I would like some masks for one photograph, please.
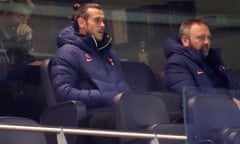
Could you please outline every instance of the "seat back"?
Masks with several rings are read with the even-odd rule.
[[[50,68],[51,58],[43,60],[40,66],[41,77],[44,94],[45,99],[47,106],[48,109],[44,111],[40,118],[40,123],[45,125],[56,126],[81,127],[85,127],[86,123],[86,109],[85,104],[80,101],[75,101],[71,100],[59,103],[56,102],[55,96],[52,87],[50,72]],[[72,135],[66,135],[66,137],[68,142],[73,144],[77,143],[83,139],[85,139],[80,136]],[[55,134],[47,134],[47,139],[51,144],[55,144],[57,143],[56,136]]]
[[[40,119],[40,123],[44,125],[56,126],[73,127],[86,127],[86,108],[84,104],[80,101],[67,101],[58,104],[48,109],[41,115]],[[85,138],[77,135],[66,134],[66,138],[68,142],[68,143],[75,144],[79,143],[79,141],[81,141]],[[47,140],[49,143],[53,144],[57,144],[56,134],[48,133],[50,134],[46,134]]]
[[[157,123],[169,123],[169,120],[165,105],[161,98],[152,95],[131,93],[124,93],[126,94],[116,96],[114,100],[115,104],[114,105],[114,109],[116,121],[116,126],[118,129],[125,130],[135,131],[136,130],[145,130],[151,126]]]
[[[183,114],[183,104],[182,95],[174,93],[168,92],[150,92],[152,93],[148,93],[154,95],[160,98],[164,101],[167,111],[169,115],[170,121],[173,123],[182,123],[184,122],[183,117],[184,117]]]
[[[160,87],[155,75],[150,67],[143,63],[131,61],[121,61],[121,65],[123,72],[126,81],[132,89],[133,91],[138,92],[155,91],[159,91],[160,89]]]
[[[0,130],[0,143],[3,144],[47,144],[47,142],[44,133],[40,132],[34,132],[15,130]],[[12,125],[16,125],[33,126],[38,126],[40,125],[36,122],[30,119],[21,117],[9,117],[3,116],[5,117],[0,117],[0,124]]]
[[[49,67],[51,60],[50,58],[43,60],[40,66],[40,72],[42,84],[45,97],[46,103],[48,107],[52,107],[52,106],[56,105],[56,100],[53,92],[52,87],[50,76],[50,69]]]
[[[216,95],[209,95],[205,96],[201,95],[201,96],[192,97],[187,101],[186,118],[188,141],[189,143],[193,144],[197,144],[207,142],[217,143],[218,144],[223,143],[223,138],[222,133],[225,129],[229,129],[233,128],[240,127],[240,113],[238,108],[235,104],[230,96]]]
[[[185,130],[183,124],[174,124],[170,123],[170,122],[164,101],[158,96],[145,93],[139,94],[141,93],[124,93],[126,94],[116,96],[114,100],[114,112],[115,116],[116,128],[119,130],[137,132],[144,132],[164,134],[185,135]],[[121,138],[119,143],[139,144],[143,143],[144,144],[149,143],[148,139],[144,140],[142,139]],[[172,141],[166,140],[160,140],[160,143],[166,144],[166,143],[170,144]],[[181,144],[186,143],[183,141],[174,141],[173,142]]]
[[[51,58],[43,60],[40,66],[41,77],[45,100],[47,105],[48,109],[44,111],[40,118],[40,123],[45,125],[58,126],[79,127],[81,127],[85,125],[86,109],[85,105],[80,101],[68,101],[60,103],[57,103],[55,97],[52,87],[50,76],[50,68]],[[67,141],[72,144],[77,143],[83,139],[82,137],[74,135],[66,135]],[[51,144],[55,144],[57,143],[56,136],[55,134],[47,134],[47,141],[51,143]]]

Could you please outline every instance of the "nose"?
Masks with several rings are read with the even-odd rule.
[[[23,24],[27,24],[27,20],[22,20],[21,23]]]
[[[23,24],[27,24],[29,17],[28,15],[21,15],[20,18],[20,22]]]
[[[208,37],[207,36],[204,40],[205,45],[206,44],[209,44],[210,42],[210,38]]]
[[[26,24],[28,21],[28,17],[24,17],[22,20],[22,23]]]
[[[103,20],[100,25],[100,26],[104,28],[105,26],[105,22]]]

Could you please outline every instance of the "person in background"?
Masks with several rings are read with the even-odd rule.
[[[105,31],[105,22],[104,24],[105,17],[103,9],[99,4],[93,3],[84,3],[80,4],[76,3],[73,7],[75,11],[73,15],[69,18],[72,22],[70,26],[62,29],[57,38],[57,43],[58,49],[51,61],[51,75],[52,85],[57,102],[61,102],[71,100],[82,101],[86,106],[90,122],[87,127],[93,127],[97,125],[103,126],[102,129],[114,127],[112,117],[111,119],[113,104],[113,98],[119,94],[130,91],[129,87],[125,81],[123,75],[120,65],[120,61],[116,53],[112,48],[112,39]]]
[[[235,89],[239,88],[239,82],[237,78],[224,64],[221,57],[220,48],[211,48],[211,33],[207,24],[203,21],[199,19],[189,19],[182,23],[179,29],[179,38],[167,38],[165,42],[164,52],[167,59],[167,62],[165,66],[165,81],[167,89],[170,91],[182,94],[184,87],[193,87],[220,88]]]
[[[1,98],[0,111],[0,115],[10,115],[17,116],[19,112],[21,115],[27,113],[23,107],[27,106],[26,90],[30,91],[30,88],[26,89],[26,80],[29,76],[28,64],[34,61],[36,59],[29,53],[33,50],[32,35],[32,28],[28,25],[28,21],[33,9],[34,9],[34,3],[30,0],[5,0],[0,2],[0,48],[1,52],[0,57],[0,94]]]
[[[0,27],[0,48],[6,51],[4,57],[5,55],[5,61],[9,64],[14,65],[14,66],[21,63],[27,63],[33,61],[33,57],[28,53],[33,50],[32,35],[32,29],[28,24],[28,20],[31,14],[34,7],[33,1],[29,0],[9,0],[0,3],[1,5],[1,17],[2,19]]]

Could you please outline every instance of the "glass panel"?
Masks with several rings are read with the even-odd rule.
[[[212,31],[212,45],[215,47],[221,47],[223,51],[223,58],[227,66],[238,69],[240,60],[237,51],[239,51],[236,43],[239,39],[240,23],[238,8],[234,9],[240,2],[232,1],[222,1],[223,4],[215,5],[214,2],[203,2],[199,0],[195,1],[190,0],[180,1],[159,1],[161,0],[143,1],[139,2],[134,0],[128,1],[116,1],[112,2],[101,0],[96,1],[103,6],[107,18],[106,25],[106,30],[113,38],[113,44],[114,48],[118,53],[121,59],[126,59],[134,61],[146,62],[156,73],[160,75],[164,67],[165,62],[165,58],[163,50],[164,39],[169,36],[174,36],[178,35],[178,27],[183,20],[194,17],[201,17],[209,24]],[[73,13],[72,7],[73,1],[65,1],[67,0],[56,1],[52,0],[48,1],[44,0],[42,1],[34,1],[35,7],[28,21],[28,25],[32,28],[33,34],[32,33],[33,48],[30,50],[31,54],[38,58],[50,57],[57,51],[56,40],[58,32],[64,27],[71,23],[66,18]],[[3,53],[6,49],[0,48],[2,54],[0,58],[1,61],[6,60],[10,62],[11,58],[7,58]],[[224,6],[228,5],[229,9]]]
[[[161,76],[166,60],[163,49],[164,41],[167,36],[178,36],[178,28],[182,21],[189,18],[197,17],[201,17],[209,24],[212,31],[212,46],[222,48],[222,54],[225,64],[238,72],[240,59],[239,55],[240,23],[240,8],[239,10],[240,1],[232,0],[219,0],[216,5],[216,1],[190,0],[151,0],[147,1],[131,0],[116,0],[112,1],[106,0],[97,0],[93,2],[100,3],[104,9],[106,17],[106,30],[113,38],[113,47],[117,52],[121,59],[144,62],[150,66],[157,75]],[[1,97],[7,96],[12,97],[10,104],[15,103],[18,99],[20,95],[29,95],[29,97],[20,97],[24,98],[19,105],[20,108],[16,108],[20,115],[24,112],[31,115],[37,110],[27,108],[21,109],[23,105],[30,99],[30,104],[34,103],[34,107],[39,104],[42,96],[39,66],[40,63],[34,61],[43,59],[54,55],[57,49],[56,42],[56,38],[60,30],[71,23],[67,18],[73,13],[72,6],[75,1],[71,0],[33,0],[34,4],[34,8],[30,15],[17,15],[21,19],[27,19],[27,25],[32,29],[32,46],[28,50],[30,55],[16,58],[16,53],[10,50],[7,54],[7,49],[3,47],[3,42],[13,46],[16,42],[7,41],[1,38],[1,34],[5,20],[11,20],[11,15],[5,15],[5,10],[9,14],[20,9],[10,9],[18,4],[17,2],[9,7],[6,2],[11,0],[2,0],[0,3],[0,42],[0,70],[0,84],[1,82],[0,93]],[[94,0],[81,0],[78,2],[91,2]],[[12,72],[16,65],[17,71]],[[16,29],[14,25],[11,30]],[[21,47],[18,44],[14,46]],[[5,78],[9,75],[9,79]],[[34,98],[30,97],[34,94]],[[22,59],[24,63],[22,64]]]
[[[222,144],[227,141],[233,139],[230,135],[232,128],[239,128],[240,124],[239,122],[240,118],[239,111],[239,90],[220,89],[198,88],[185,88],[183,93],[184,101],[184,109],[185,125],[188,139],[187,140],[187,144]]]

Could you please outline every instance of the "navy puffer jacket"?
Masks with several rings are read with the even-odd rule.
[[[84,36],[76,33],[73,28],[74,27],[70,26],[63,29],[60,33],[57,39],[58,50],[52,60],[51,73],[53,87],[56,98],[58,102],[69,100],[81,100],[86,104],[87,108],[98,108],[96,109],[105,108],[111,108],[113,103],[113,97],[117,94],[122,92],[126,92],[130,91],[129,87],[126,83],[123,77],[120,65],[119,59],[116,54],[111,48],[111,37],[105,34],[104,38],[101,42],[97,42],[92,36]]]
[[[167,62],[165,66],[165,83],[168,90],[174,92],[178,93],[182,93],[183,87],[190,87],[223,88],[228,88],[230,89],[239,88],[239,82],[229,69],[226,68],[223,63],[220,56],[220,49],[214,48],[210,48],[209,54],[206,58],[201,51],[189,50],[183,47],[181,42],[179,38],[168,38],[165,42],[164,52],[167,59]]]

